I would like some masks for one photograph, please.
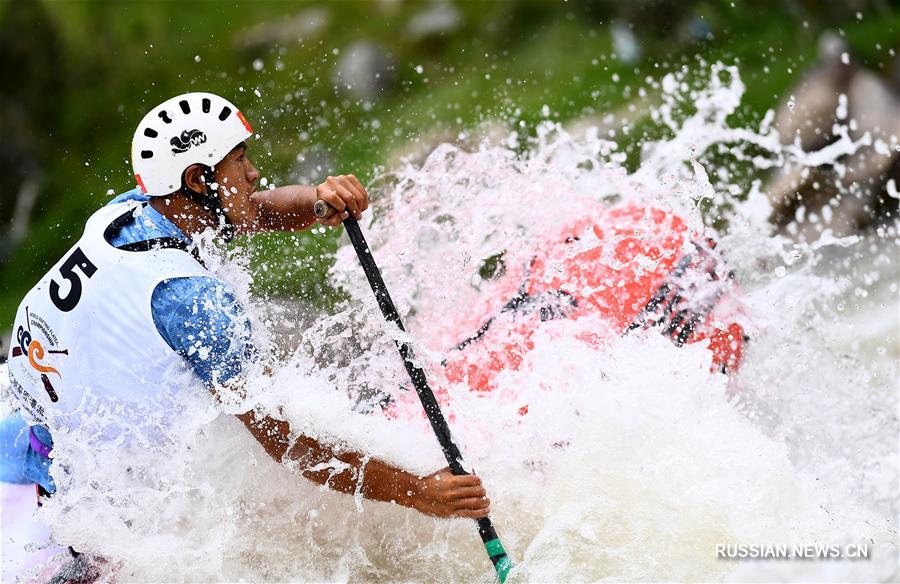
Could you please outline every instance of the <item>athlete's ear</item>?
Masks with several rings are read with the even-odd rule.
[[[203,167],[199,164],[195,164],[188,167],[185,171],[183,177],[184,186],[195,193],[204,194],[208,192],[208,188],[204,180]]]

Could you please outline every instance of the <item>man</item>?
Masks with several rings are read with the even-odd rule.
[[[238,109],[224,98],[208,93],[190,93],[170,99],[148,113],[135,131],[131,159],[139,188],[119,196],[88,219],[83,236],[24,298],[17,313],[9,357],[11,388],[32,421],[25,473],[48,494],[57,490],[50,473],[53,436],[77,434],[100,416],[101,428],[91,429],[88,440],[151,443],[160,433],[160,421],[173,415],[202,383],[218,399],[240,393],[257,356],[251,340],[249,320],[227,284],[205,269],[192,243],[193,237],[209,229],[220,237],[274,230],[303,230],[316,222],[312,206],[322,199],[341,212],[320,222],[334,227],[351,213],[357,218],[368,206],[367,191],[353,175],[330,177],[317,187],[295,185],[256,192],[258,172],[248,157],[246,140],[253,136],[251,127]],[[288,423],[249,411],[237,416],[274,459],[297,462],[306,478],[344,493],[358,492],[370,499],[394,502],[437,517],[485,517],[490,505],[478,476],[454,476],[446,469],[420,477],[356,452],[334,450],[311,437],[292,435]]]

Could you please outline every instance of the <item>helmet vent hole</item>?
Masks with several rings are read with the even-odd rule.
[[[171,123],[172,121],[167,112],[163,111],[158,114],[158,116],[167,124]]]
[[[202,109],[203,113],[209,113],[211,108],[211,100],[208,98],[203,98],[202,101]]]
[[[149,138],[154,138],[158,136],[158,134],[154,129],[147,127],[144,131],[144,135]]]
[[[179,104],[183,113],[185,114],[189,114],[190,112],[190,106],[187,100],[180,100]]]
[[[148,159],[153,157],[153,152],[148,150],[142,150],[141,155],[142,159]]]
[[[232,110],[228,106],[224,106],[218,117],[219,120],[224,121],[230,114]]]

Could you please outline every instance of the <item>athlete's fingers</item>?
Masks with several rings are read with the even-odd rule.
[[[348,194],[353,201],[347,200],[348,206],[357,218],[360,218],[360,215],[365,208],[363,204],[364,196],[360,194],[352,183],[347,177],[343,175],[335,178],[333,185],[337,190],[339,195],[346,198]]]
[[[346,212],[347,206],[343,199],[338,195],[337,191],[326,182],[321,184],[316,188],[317,198],[324,201],[334,208],[337,212],[328,217],[319,219],[320,224],[331,227],[339,225],[349,214]]]
[[[317,219],[320,224],[330,227],[334,227],[341,224],[343,220],[348,216],[348,212],[346,210],[340,211],[335,211],[327,217]],[[330,202],[328,196],[324,196],[320,199],[327,202],[334,208],[335,203]]]
[[[326,183],[317,187],[317,195],[319,199],[323,200],[338,211],[343,211],[346,209],[347,205],[332,186]]]
[[[339,177],[340,184],[353,194],[361,212],[365,210],[367,206],[367,197],[364,191],[359,188],[355,182],[351,180],[349,175],[343,175]]]
[[[330,216],[323,219],[319,219],[319,223],[320,223],[326,227],[336,227],[342,223],[350,214],[345,211],[340,212]]]
[[[490,500],[485,497],[474,497],[455,500],[452,504],[455,509],[470,509],[477,510],[490,507]]]
[[[457,499],[477,497],[486,497],[486,492],[484,488],[480,486],[470,487],[454,489],[448,493],[448,496]]]
[[[491,513],[489,508],[484,508],[482,509],[463,509],[455,511],[452,515],[454,517],[464,518],[479,519],[487,516]]]
[[[357,218],[359,218],[361,212],[359,204],[355,195],[344,186],[337,181],[333,181],[332,185],[336,192],[346,204],[349,211]]]
[[[453,475],[447,479],[447,485],[456,488],[460,488],[476,486],[481,486],[481,479],[475,475]]]
[[[319,219],[319,223],[325,226],[330,227],[335,227],[341,224],[343,220],[348,216],[348,213],[346,211],[342,212],[336,213],[326,218]]]
[[[368,199],[369,199],[367,190],[365,188],[355,175],[350,174],[346,176],[356,187],[364,197],[363,204],[363,210],[368,209]]]
[[[335,227],[341,224],[342,222],[348,215],[346,211],[341,212],[337,212],[333,214],[326,218],[319,219],[320,224],[329,227]]]

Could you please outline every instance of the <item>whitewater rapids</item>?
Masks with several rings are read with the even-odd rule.
[[[376,186],[377,204],[361,224],[423,363],[438,382],[448,329],[492,287],[479,274],[485,259],[535,244],[542,235],[596,207],[625,201],[656,206],[680,214],[696,233],[714,234],[738,279],[748,341],[743,366],[735,375],[710,374],[710,353],[700,343],[679,349],[652,329],[627,336],[609,335],[600,348],[578,341],[579,333],[605,326],[589,320],[544,322],[520,370],[500,374],[496,391],[477,395],[461,384],[445,384],[451,426],[469,464],[482,476],[493,502],[492,518],[515,564],[511,581],[781,580],[882,581],[897,579],[898,453],[898,226],[886,225],[870,235],[800,244],[772,236],[758,182],[748,194],[722,187],[723,170],[707,154],[723,145],[737,159],[752,145],[759,167],[803,158],[780,145],[771,128],[731,128],[726,118],[738,108],[743,88],[736,69],[714,66],[706,84],[690,88],[675,74],[658,83],[664,100],[655,117],[673,127],[673,137],[645,148],[642,168],[629,174],[615,144],[592,131],[577,137],[548,122],[528,144],[512,133],[507,144],[467,153],[445,144],[422,165],[396,169]],[[203,399],[191,399],[172,420],[158,420],[168,440],[135,451],[119,445],[82,446],[91,436],[56,436],[54,477],[63,488],[38,514],[60,542],[107,558],[117,581],[491,581],[494,576],[471,521],[437,521],[396,506],[329,493],[269,459],[238,422]],[[278,364],[273,378],[254,377],[246,396],[225,402],[231,413],[257,406],[288,419],[295,429],[361,449],[420,473],[445,466],[435,440],[422,416],[384,415],[375,403],[386,394],[401,402],[409,382],[362,274],[349,245],[341,247],[331,278],[353,298],[336,314],[320,317],[300,334],[299,348]],[[868,560],[739,561],[716,558],[717,544],[868,544]],[[219,270],[244,296],[264,337],[268,312],[250,300],[246,273],[220,262]],[[723,209],[728,227],[712,233],[697,208],[709,200]],[[697,111],[673,122],[673,104],[688,94]],[[128,454],[128,471],[112,471],[105,463]]]

